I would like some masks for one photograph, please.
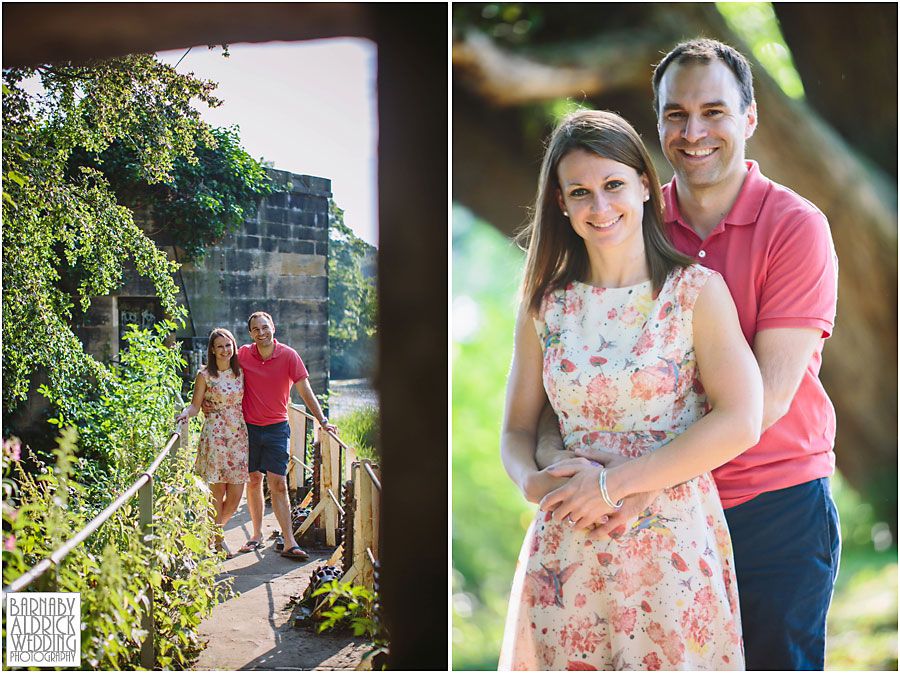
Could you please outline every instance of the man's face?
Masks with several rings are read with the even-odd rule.
[[[274,333],[274,326],[264,317],[259,316],[253,318],[250,322],[249,333],[254,342],[259,346],[268,346],[272,344]]]
[[[756,125],[756,109],[754,101],[742,112],[739,86],[735,75],[725,63],[717,59],[708,63],[698,62],[673,63],[666,70],[660,82],[658,94],[659,108],[658,128],[662,150],[677,176],[679,184],[692,189],[731,185],[736,181],[742,181],[745,171],[744,157],[745,141],[752,135]]]

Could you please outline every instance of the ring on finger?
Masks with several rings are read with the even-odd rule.
[[[569,515],[568,514],[565,518],[565,521],[571,526],[573,526],[577,523],[571,519]]]

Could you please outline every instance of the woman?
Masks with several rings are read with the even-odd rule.
[[[206,415],[198,446],[195,470],[210,486],[214,502],[214,522],[223,527],[235,511],[241,499],[245,483],[249,482],[248,463],[248,435],[242,412],[242,402],[244,386],[243,374],[238,363],[236,341],[231,332],[223,328],[215,328],[210,332],[207,351],[207,364],[196,376],[191,403],[175,419],[179,423],[197,414],[204,399],[208,399],[216,408],[216,412]],[[217,551],[224,548],[222,535],[218,534],[215,541]],[[226,559],[233,555],[225,548]]]
[[[638,134],[621,118],[609,112],[579,111],[563,120],[552,135],[542,165],[534,217],[526,231],[528,247],[501,438],[501,455],[506,471],[530,502],[544,501],[526,535],[515,576],[500,663],[501,669],[743,669],[739,614],[729,535],[715,485],[708,472],[756,442],[761,422],[762,386],[755,359],[740,331],[735,309],[723,278],[674,250],[663,235],[661,195],[657,175]],[[535,463],[535,437],[539,414],[549,397],[568,450],[603,450],[621,457],[605,467],[582,458],[569,459],[543,471]],[[589,524],[616,509],[626,495],[667,488],[642,514],[600,541],[588,538]]]

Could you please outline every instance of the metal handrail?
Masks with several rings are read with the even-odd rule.
[[[362,465],[375,486],[380,493],[382,488],[379,480],[373,471],[368,461],[362,461]]]
[[[304,410],[301,406],[291,402],[291,408],[310,419],[320,424],[321,428],[321,424],[315,417]],[[329,430],[327,434],[333,438],[338,444],[346,450],[352,451],[355,453],[356,450],[346,444],[333,432]]]
[[[4,602],[8,593],[14,593],[20,591],[28,586],[51,567],[58,564],[79,544],[95,531],[120,507],[132,497],[143,486],[149,481],[152,475],[180,437],[180,433],[173,431],[163,449],[150,466],[125,492],[103,510],[73,537],[27,572],[3,588],[0,598],[0,605]]]

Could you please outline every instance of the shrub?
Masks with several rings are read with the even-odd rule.
[[[201,646],[197,625],[230,590],[228,583],[215,580],[219,562],[206,546],[215,534],[208,487],[191,473],[192,451],[188,448],[164,460],[154,476],[154,509],[150,535],[144,537],[138,527],[138,507],[134,498],[119,509],[100,529],[65,557],[56,580],[58,590],[82,593],[82,665],[94,669],[118,670],[139,667],[140,645],[147,633],[141,627],[141,615],[152,590],[157,668],[186,668]],[[4,505],[3,581],[6,585],[48,555],[129,486],[147,468],[174,428],[172,420],[180,382],[176,371],[181,361],[178,351],[165,345],[164,338],[170,323],[153,333],[131,327],[126,337],[129,344],[118,367],[110,368],[110,382],[94,399],[54,398],[60,416],[52,421],[61,429],[53,468],[40,463],[37,475],[28,474],[12,456],[14,443],[4,444]],[[82,445],[82,453],[102,458],[76,457],[76,438]]]

